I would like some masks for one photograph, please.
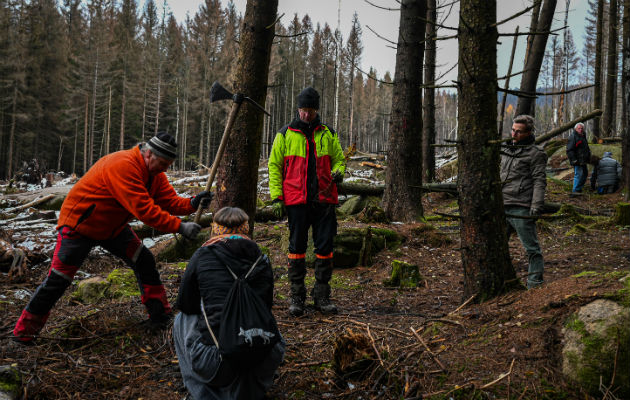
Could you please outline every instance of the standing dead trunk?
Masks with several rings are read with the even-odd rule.
[[[541,13],[534,31],[541,33],[535,35],[530,49],[526,57],[526,62],[521,83],[520,91],[526,93],[535,93],[536,87],[543,59],[547,41],[552,22],[557,0],[545,0],[541,10]],[[535,115],[535,99],[529,97],[519,96],[515,115],[526,114]]]
[[[500,139],[496,127],[497,116],[496,83],[496,45],[498,34],[496,27],[496,2],[492,0],[462,0],[460,4],[459,65],[467,68],[459,68],[458,79],[459,108],[458,115],[458,187],[461,222],[461,234],[462,261],[464,272],[464,298],[477,295],[476,301],[483,301],[506,291],[509,282],[515,282],[516,276],[510,260],[499,171],[499,147],[488,142]]]
[[[8,161],[8,166],[7,179],[11,179],[13,174],[13,162],[14,154],[13,156],[15,138],[17,98],[18,93],[17,82],[14,82],[14,88],[12,102],[12,108],[11,127],[9,136]]]
[[[609,11],[608,49],[607,60],[606,87],[604,112],[602,116],[602,137],[611,137],[615,132],[615,125],[614,110],[616,107],[615,87],[617,83],[618,62],[617,55],[618,21],[618,5],[617,0],[610,0]]]
[[[391,112],[388,157],[389,165],[387,170],[386,185],[383,202],[386,214],[393,220],[407,222],[415,221],[424,216],[421,202],[422,170],[422,103],[421,99],[422,71],[419,67],[423,65],[426,9],[426,0],[403,0],[401,4],[401,11]]]
[[[158,67],[158,73],[157,90],[156,107],[155,120],[154,135],[158,135],[157,134],[159,127],[159,117],[161,98],[161,91],[162,67],[162,63],[160,60]]]
[[[423,152],[422,156],[423,166],[423,181],[430,182],[434,180],[435,176],[435,148],[431,146],[435,141],[436,132],[435,131],[435,87],[434,89],[435,81],[436,57],[436,43],[437,29],[435,24],[437,21],[437,0],[428,0],[427,5],[427,16],[425,54],[425,76],[424,81],[426,86],[424,90],[423,105],[423,125],[422,148]]]
[[[76,118],[75,121],[74,143],[73,153],[72,168],[72,174],[76,174],[76,160],[77,152],[78,132],[78,118]]]
[[[126,68],[123,74],[122,94],[121,97],[121,118],[120,129],[119,146],[119,150],[124,150],[125,124],[125,118],[126,96]]]
[[[106,129],[105,134],[106,136],[104,153],[105,155],[109,154],[110,144],[110,133],[111,113],[112,93],[112,89],[110,85],[109,90],[108,111]]]
[[[96,99],[98,80],[99,53],[97,48],[96,57],[93,85],[92,96],[92,106],[90,122],[89,138],[88,161],[88,165],[90,168],[94,161],[93,157],[94,155],[94,138],[95,132],[94,127],[95,123]]]
[[[84,141],[83,145],[84,149],[83,158],[83,174],[87,173],[88,167],[88,131],[89,109],[89,97],[86,92],[85,103],[84,129]]]
[[[250,218],[250,232],[253,232],[254,217],[256,212],[258,171],[262,137],[263,113],[245,101],[233,126],[231,136],[226,148],[224,158],[219,166],[216,184],[217,189],[216,202],[218,208],[229,205],[239,207],[246,211]],[[237,64],[234,79],[233,92],[244,94],[264,107],[266,96],[271,50],[274,34],[278,0],[248,0],[242,26]]]
[[[598,1],[596,21],[596,36],[595,55],[594,78],[594,89],[593,105],[594,109],[602,109],[602,82],[601,80],[602,76],[603,54],[602,56],[603,38],[604,1]],[[599,138],[601,136],[600,117],[596,117],[594,120],[592,132],[595,138]]]
[[[622,179],[622,183],[626,189],[630,188],[630,0],[624,0],[623,7],[624,11],[623,16],[623,27],[622,50],[623,63],[622,76],[622,97],[623,101],[622,114],[622,131],[623,135],[622,148],[622,164],[623,168]],[[628,201],[630,197],[630,190],[625,190],[625,200]]]

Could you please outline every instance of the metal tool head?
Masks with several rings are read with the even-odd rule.
[[[210,102],[213,102],[230,99],[233,99],[234,95],[226,89],[216,80],[212,85],[210,91]]]

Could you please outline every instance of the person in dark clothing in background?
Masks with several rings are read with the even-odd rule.
[[[316,280],[312,293],[315,308],[323,313],[332,314],[337,312],[337,307],[330,299],[330,290],[329,282],[332,276],[333,264],[333,239],[337,232],[335,206],[338,202],[337,188],[336,184],[342,181],[345,171],[345,159],[336,131],[321,122],[317,111],[319,107],[319,94],[314,88],[306,87],[297,97],[298,115],[290,124],[284,127],[276,134],[268,163],[270,195],[274,203],[274,211],[279,219],[287,210],[290,233],[289,241],[288,270],[291,292],[289,312],[292,316],[300,316],[304,312],[306,293],[304,281],[306,273],[305,260],[309,227],[312,227],[316,258],[314,267]]]
[[[226,265],[238,276],[243,276],[256,263],[246,279],[249,286],[270,311],[273,301],[273,274],[268,256],[263,256],[258,245],[246,236],[249,226],[247,214],[241,208],[225,207],[215,213],[212,229],[213,237],[198,249],[189,262],[182,278],[176,305],[182,311],[174,318],[173,337],[181,371],[185,386],[193,399],[219,399],[223,400],[250,399],[261,399],[272,384],[275,371],[283,359],[286,344],[282,338],[277,342],[262,361],[245,366],[235,365],[223,359],[212,335],[218,336],[221,318],[226,306],[225,302],[234,281]]]
[[[566,148],[566,152],[571,166],[574,166],[574,182],[572,192],[576,193],[580,193],[587,179],[588,173],[588,169],[587,165],[590,161],[591,157],[591,153],[585,131],[585,127],[583,123],[580,122],[575,125],[574,129],[570,135],[568,141]]]
[[[619,162],[612,158],[612,152],[604,152],[602,159],[601,159],[594,164],[593,170],[591,176],[591,188],[599,194],[607,194],[616,192],[619,188],[619,184],[621,179],[622,168]]]

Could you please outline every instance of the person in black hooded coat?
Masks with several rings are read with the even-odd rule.
[[[202,299],[207,318],[213,333],[217,335],[226,298],[234,281],[227,268],[226,263],[236,275],[241,276],[262,256],[260,260],[247,279],[248,284],[270,311],[273,303],[273,274],[268,256],[262,254],[258,245],[246,236],[249,226],[247,214],[239,208],[225,207],[215,213],[213,225],[213,237],[194,253],[183,275],[176,304],[181,313],[176,316],[173,328],[173,337],[183,379],[190,396],[195,399],[261,399],[272,384],[275,371],[282,361],[285,350],[285,342],[281,338],[273,347],[265,359],[255,366],[240,370],[222,359],[208,328],[200,306]]]

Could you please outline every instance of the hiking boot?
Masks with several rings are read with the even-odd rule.
[[[306,272],[305,262],[305,258],[289,258],[288,263],[288,275],[290,283],[290,294],[291,292],[289,311],[289,315],[296,317],[303,315],[306,295],[306,289],[304,284],[304,280]]]
[[[151,330],[161,330],[167,328],[169,326],[173,316],[172,312],[167,312],[164,307],[161,301],[157,299],[149,299],[145,305],[149,314],[148,327]]]
[[[293,295],[291,298],[289,308],[289,314],[294,317],[298,317],[303,315],[305,306],[305,302],[303,297]]]
[[[331,302],[330,298],[330,294],[331,290],[329,285],[316,282],[312,292],[312,296],[314,301],[314,305],[315,309],[325,314],[337,314],[338,312],[337,306]]]

